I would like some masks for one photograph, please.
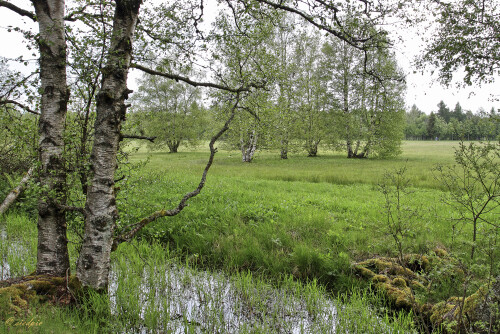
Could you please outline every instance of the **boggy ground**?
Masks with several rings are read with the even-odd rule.
[[[409,166],[408,174],[413,186],[409,205],[420,213],[403,244],[404,253],[427,257],[430,262],[435,257],[434,248],[452,250],[453,259],[467,251],[470,229],[466,226],[454,234],[450,219],[454,212],[441,201],[444,194],[431,169],[436,163],[453,164],[453,143],[413,142],[405,144],[403,157],[390,160],[348,160],[343,155],[320,151],[320,157],[312,159],[297,154],[282,162],[277,152],[261,152],[252,164],[241,164],[238,152],[219,151],[208,177],[206,187],[179,216],[158,220],[138,235],[142,245],[160,244],[158,252],[174,254],[180,263],[204,269],[221,271],[230,275],[249,272],[275,286],[290,278],[306,286],[313,282],[326,294],[346,305],[342,314],[349,315],[359,327],[345,327],[347,332],[379,333],[388,331],[411,332],[416,330],[419,319],[410,313],[407,302],[402,298],[392,301],[405,311],[385,322],[386,306],[379,296],[387,293],[372,293],[368,286],[404,287],[410,288],[418,303],[435,305],[462,296],[462,279],[453,273],[452,265],[433,265],[428,273],[412,266],[405,266],[417,277],[425,277],[428,281],[388,275],[384,282],[383,274],[367,265],[380,282],[363,277],[352,264],[377,259],[391,259],[398,253],[384,222],[384,199],[377,186],[386,170],[405,165]],[[126,177],[119,185],[120,224],[127,225],[156,210],[174,206],[184,193],[192,190],[197,185],[208,154],[204,151],[194,150],[172,154],[161,152],[148,153],[142,149],[130,156],[133,163],[150,156],[146,166],[131,173],[124,171]],[[5,218],[7,242],[0,245],[1,257],[10,263],[9,276],[21,276],[33,271],[36,257],[36,217],[33,209],[36,203],[28,191]],[[73,326],[97,333],[108,327],[96,318],[107,319],[110,307],[109,301],[93,296],[87,304],[89,309],[100,309],[108,311],[84,313],[81,306],[78,312],[57,311],[63,329]],[[81,228],[81,218],[76,215],[69,218],[70,255],[74,264]],[[466,297],[470,297],[483,285],[488,274],[483,270],[470,285]],[[114,257],[115,264],[134,250],[127,245],[121,245]],[[133,287],[131,276],[140,281],[142,270],[124,277],[124,284]],[[126,314],[141,313],[141,305],[132,305]],[[479,254],[477,265],[487,267],[487,258]],[[13,242],[20,243],[24,253],[12,251]],[[382,310],[382,320],[374,320],[373,314]],[[369,324],[384,322],[384,327],[371,328]],[[134,321],[145,323],[147,318],[133,317]],[[115,332],[119,325],[110,325],[110,332]],[[146,259],[150,250],[138,253]],[[494,247],[493,255],[498,256],[499,249]],[[413,288],[418,281],[424,288]],[[302,298],[309,298],[306,292]]]

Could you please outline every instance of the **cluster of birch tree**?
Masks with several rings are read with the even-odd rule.
[[[262,0],[228,0],[213,2],[219,14],[212,27],[204,27],[205,1],[171,1],[143,2],[139,0],[92,1],[34,0],[29,4],[0,0],[0,9],[20,16],[33,23],[11,28],[13,36],[23,39],[38,59],[32,74],[19,73],[1,89],[0,104],[2,113],[14,110],[22,115],[35,114],[38,133],[35,137],[37,198],[38,234],[37,274],[68,276],[70,269],[67,232],[68,217],[79,214],[81,240],[75,274],[83,285],[97,289],[106,289],[109,277],[111,252],[122,243],[132,239],[141,229],[159,218],[177,215],[186,207],[188,201],[202,190],[216,151],[215,142],[227,132],[233,120],[247,114],[264,123],[259,115],[277,101],[275,91],[274,59],[268,49],[273,31],[283,13],[290,13],[325,33],[343,41],[362,52],[366,61],[371,64],[370,56],[374,50],[388,47],[387,37],[377,26],[382,22],[381,9],[388,12],[398,9],[398,5],[380,6],[362,1],[339,3],[317,1],[297,2]],[[146,212],[143,219],[135,222],[123,221],[117,203],[117,185],[124,177],[119,167],[123,156],[120,149],[121,142],[129,137],[151,139],[148,135],[126,133],[130,128],[125,121],[129,114],[131,90],[127,86],[128,75],[131,68],[175,82],[182,82],[193,87],[210,89],[207,93],[217,127],[211,128],[210,153],[199,183],[191,192],[185,194],[176,206],[153,212]],[[301,80],[286,88],[293,94],[300,92],[301,98],[292,102],[303,113],[316,109],[313,105],[319,98],[296,87],[308,87],[311,92],[316,89],[319,61],[308,56],[299,61],[312,62],[313,67],[299,76]],[[185,91],[167,102],[189,110],[175,122],[182,123],[195,112],[197,91]],[[23,86],[30,78],[36,78],[36,84]],[[199,73],[199,68],[206,69],[205,77]],[[301,52],[312,52],[305,46]],[[30,62],[19,56],[18,61]],[[152,105],[160,102],[149,100]]]
[[[309,155],[316,155],[319,143],[341,144],[350,157],[382,156],[397,153],[400,112],[403,84],[383,26],[390,15],[406,17],[405,6],[414,7],[414,2],[409,0],[337,1],[309,0],[220,0],[210,3],[220,13],[212,27],[203,26],[207,2],[202,0],[178,1],[106,0],[34,0],[27,2],[0,0],[0,10],[22,17],[37,27],[22,24],[8,28],[25,42],[37,60],[33,74],[17,73],[0,82],[0,121],[5,123],[17,117],[38,130],[35,137],[21,131],[9,132],[9,138],[26,138],[36,153],[37,212],[38,246],[36,274],[69,276],[70,267],[68,251],[67,225],[69,213],[81,215],[81,245],[76,266],[76,275],[83,286],[106,291],[110,272],[111,252],[122,243],[132,239],[143,228],[159,218],[177,215],[186,207],[188,201],[201,192],[216,152],[215,143],[219,138],[235,143],[250,157],[259,144],[278,147],[283,158],[294,147],[305,148]],[[144,214],[144,218],[135,222],[123,222],[117,202],[117,185],[123,178],[119,166],[121,161],[120,144],[126,138],[154,139],[146,135],[129,133],[126,121],[130,109],[127,81],[130,68],[197,88],[206,88],[213,120],[220,128],[211,128],[210,154],[199,183],[193,191],[185,194],[176,206]],[[442,25],[453,29],[438,37],[426,54],[439,60],[437,64],[449,75],[457,66],[465,65],[474,79],[480,69],[478,81],[487,80],[498,70],[498,11],[494,0],[483,1],[481,9],[469,0],[460,0],[457,7],[434,0],[429,0],[441,15]],[[180,92],[175,99],[151,100],[151,113],[165,103],[182,114],[174,124],[187,122],[198,106],[196,89]],[[486,56],[463,53],[477,45],[478,40],[489,46]],[[28,151],[10,141],[2,144],[2,150]],[[325,35],[320,35],[288,18],[289,14]],[[457,35],[471,37],[462,39],[470,48],[449,40]],[[464,18],[454,25],[447,23],[457,18]],[[487,39],[475,39],[485,33]],[[21,64],[30,61],[19,57]],[[199,69],[207,70],[203,77]]]
[[[228,148],[241,150],[242,162],[251,162],[257,149],[278,149],[281,159],[287,159],[289,152],[304,152],[311,157],[316,156],[320,147],[345,151],[347,158],[386,157],[399,154],[404,128],[404,103],[405,83],[393,53],[386,48],[373,49],[369,52],[357,49],[345,41],[323,35],[300,22],[291,15],[276,15],[263,26],[261,19],[258,28],[244,28],[237,26],[224,16],[220,16],[215,24],[226,34],[218,41],[219,49],[224,51],[218,57],[226,60],[221,70],[223,80],[231,80],[231,72],[242,74],[241,69],[234,59],[240,58],[255,64],[246,68],[244,77],[266,83],[266,89],[246,98],[240,107],[243,111],[237,114],[230,129],[223,138]],[[184,83],[174,83],[146,74],[140,82],[136,117],[143,120],[140,132],[159,137],[156,145],[167,144],[172,152],[171,142],[195,142],[213,125],[209,120],[217,119],[220,109],[213,106],[205,106],[207,118],[200,117],[201,97]],[[243,29],[244,34],[253,36],[252,42],[244,43],[234,38]],[[195,99],[190,103],[183,102],[180,108],[178,97],[183,94]],[[250,25],[255,18],[247,18],[246,25]]]

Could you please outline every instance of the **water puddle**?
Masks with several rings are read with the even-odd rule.
[[[118,270],[113,272],[113,279],[109,289],[112,312],[118,316],[128,313],[134,309],[140,309],[137,320],[142,325],[126,329],[126,333],[238,333],[245,332],[288,333],[335,333],[336,304],[319,293],[305,294],[296,287],[277,289],[265,283],[260,282],[247,276],[240,276],[236,278],[229,278],[221,274],[187,269],[173,265],[163,272],[156,270],[153,274],[144,269],[141,282],[133,288],[129,285],[131,277],[127,277],[127,286],[118,284],[124,277]]]
[[[0,280],[4,280],[10,278],[10,267],[8,261],[8,249],[7,232],[4,224],[0,222]]]
[[[12,239],[8,234],[5,224],[0,222],[0,280],[5,280],[14,277],[25,275],[34,269],[34,262],[36,259],[36,249],[30,246],[28,241],[22,239]],[[31,246],[36,246],[36,244]]]

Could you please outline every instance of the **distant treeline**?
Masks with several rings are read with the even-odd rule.
[[[495,110],[493,107],[489,112],[481,108],[475,113],[469,110],[464,111],[458,102],[453,110],[448,107],[442,100],[437,106],[438,110],[428,115],[423,112],[415,105],[411,107],[410,111],[406,113],[405,139],[410,140],[493,140],[500,139],[500,109]]]

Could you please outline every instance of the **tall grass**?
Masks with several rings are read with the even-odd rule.
[[[358,292],[353,293],[351,298],[332,296],[314,280],[308,283],[299,282],[289,275],[273,281],[248,271],[229,275],[208,270],[201,270],[184,262],[182,258],[157,243],[134,242],[121,246],[113,256],[113,270],[109,292],[105,295],[89,291],[77,306],[67,309],[32,306],[31,312],[24,317],[0,322],[0,331],[11,333],[196,333],[204,332],[213,333],[343,333],[347,332],[360,333],[413,333],[411,314],[394,319],[386,314],[379,314],[371,306],[377,295]]]
[[[341,154],[326,151],[316,159],[293,154],[288,161],[281,161],[277,152],[262,152],[252,164],[241,164],[238,152],[219,152],[202,193],[192,200],[179,216],[161,219],[148,226],[138,237],[139,241],[121,245],[113,256],[112,282],[108,296],[89,294],[84,302],[73,310],[56,309],[35,311],[35,315],[46,324],[31,331],[92,333],[185,331],[232,332],[250,333],[294,331],[308,333],[345,333],[413,332],[412,314],[400,313],[395,316],[375,305],[384,305],[379,296],[368,292],[351,271],[351,263],[371,256],[394,256],[397,252],[389,235],[382,229],[384,200],[377,187],[385,171],[403,165],[408,166],[408,175],[413,184],[412,205],[419,208],[421,220],[413,226],[412,242],[406,245],[408,252],[426,254],[437,246],[451,245],[450,209],[440,201],[442,191],[431,170],[435,163],[449,164],[453,162],[453,142],[409,142],[404,145],[404,156],[393,160],[347,159]],[[134,162],[149,157],[149,163],[138,172],[127,177],[118,194],[121,226],[133,223],[150,212],[175,206],[182,196],[197,185],[208,154],[202,149],[181,153],[147,152],[141,149],[130,156]],[[2,218],[6,223],[0,249],[0,259],[9,263],[9,275],[24,275],[34,270],[36,255],[36,221],[24,213],[14,211]],[[77,236],[70,230],[70,256],[75,263]]]

